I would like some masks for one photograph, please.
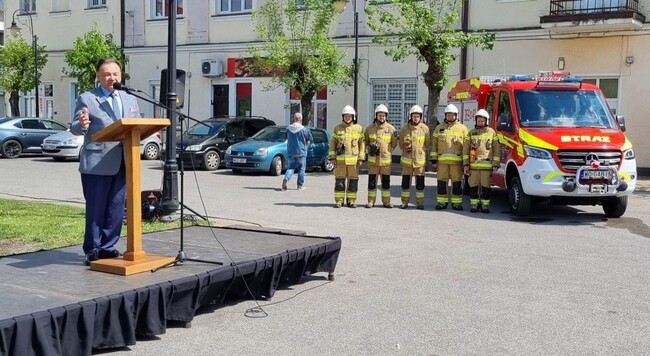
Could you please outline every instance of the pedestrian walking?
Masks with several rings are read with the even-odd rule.
[[[282,189],[287,191],[287,185],[296,170],[297,172],[297,189],[300,190],[306,189],[304,185],[306,164],[307,150],[308,145],[314,140],[310,129],[302,125],[302,119],[303,117],[301,113],[295,113],[292,119],[292,124],[287,127],[287,156],[288,158],[287,167],[284,178],[282,182]]]

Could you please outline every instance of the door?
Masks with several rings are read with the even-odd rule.
[[[327,156],[329,148],[328,140],[325,131],[314,129],[310,129],[314,140],[308,147],[307,160],[307,166],[317,166],[323,163]]]
[[[213,98],[212,102],[213,106],[213,117],[224,117],[229,115],[229,85],[213,85]]]

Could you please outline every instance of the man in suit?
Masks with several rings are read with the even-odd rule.
[[[99,259],[119,257],[121,253],[114,246],[118,241],[123,223],[126,192],[126,183],[123,142],[94,142],[91,136],[122,117],[131,118],[140,117],[137,99],[133,96],[121,91],[114,90],[113,85],[121,82],[121,63],[115,59],[105,58],[99,60],[96,66],[97,76],[100,86],[80,95],[76,101],[75,114],[71,127],[71,132],[76,135],[84,135],[84,142],[81,149],[79,169],[81,176],[84,197],[86,201],[86,218],[83,248],[86,258],[86,264]]]

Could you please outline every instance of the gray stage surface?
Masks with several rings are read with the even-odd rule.
[[[60,249],[2,257],[0,263],[0,320],[102,297],[145,286],[178,279],[221,268],[219,265],[190,261],[152,273],[147,272],[129,276],[122,276],[93,271],[84,265],[84,256],[80,245]],[[330,238],[308,237],[303,232],[244,227],[214,228],[195,226],[184,228],[184,250],[188,259],[197,259],[220,262],[229,267],[232,262],[225,251],[230,255],[235,262],[249,261],[315,245],[331,242]],[[180,247],[180,230],[176,229],[143,235],[143,248],[146,252],[161,255],[176,256]],[[117,246],[120,251],[124,251],[126,239],[122,238]]]

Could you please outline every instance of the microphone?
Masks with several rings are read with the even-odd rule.
[[[120,90],[124,91],[128,93],[133,92],[143,92],[141,90],[123,85],[119,82],[115,82],[112,87],[116,90]]]

